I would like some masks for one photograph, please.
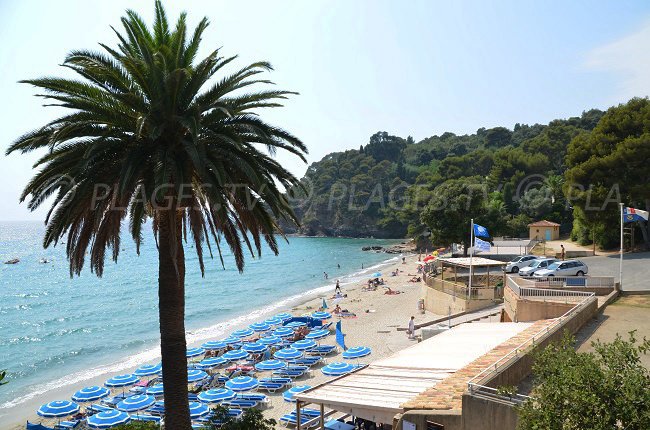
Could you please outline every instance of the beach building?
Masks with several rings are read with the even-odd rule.
[[[529,238],[532,240],[543,240],[545,241],[558,240],[560,235],[560,224],[553,222],[545,220],[541,220],[530,224],[528,224],[529,230]]]

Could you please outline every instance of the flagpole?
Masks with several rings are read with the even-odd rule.
[[[469,273],[468,294],[468,300],[471,299],[472,280],[473,274],[473,267],[474,235],[474,223],[473,219],[471,219],[470,234],[470,269]]]
[[[622,290],[623,265],[623,264],[624,230],[623,226],[624,224],[624,204],[620,203],[620,239],[619,262],[619,290],[623,291]]]

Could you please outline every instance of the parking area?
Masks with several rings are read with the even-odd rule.
[[[650,290],[650,252],[643,252],[641,253],[625,254],[623,265],[623,291],[635,291]],[[614,276],[618,281],[619,273],[619,258],[618,254],[608,255],[579,258],[589,266],[589,275],[594,276]]]

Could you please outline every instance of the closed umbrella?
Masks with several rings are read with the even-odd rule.
[[[311,386],[307,385],[298,385],[289,389],[283,393],[283,397],[284,401],[295,403],[296,402],[295,395],[299,393],[303,392],[312,388]]]
[[[209,341],[202,344],[201,347],[207,350],[221,350],[225,349],[228,345],[226,342],[222,341]]]
[[[162,383],[157,383],[152,386],[147,388],[146,390],[146,394],[156,396],[156,397],[161,396],[164,394],[164,387]]]
[[[313,340],[309,339],[303,339],[292,344],[291,347],[300,351],[307,351],[312,349],[316,347],[317,345]]]
[[[329,330],[323,329],[315,329],[317,330],[313,330],[305,336],[305,339],[316,340],[318,340],[326,337],[330,334]]]
[[[229,380],[225,382],[225,387],[235,392],[243,392],[253,390],[258,387],[259,383],[257,379],[247,376],[239,376]]]
[[[274,345],[282,342],[281,338],[275,335],[270,335],[259,340],[258,343],[265,345]]]
[[[357,368],[357,366],[348,363],[340,362],[335,362],[329,364],[325,366],[321,369],[322,373],[328,376],[340,376],[351,372]]]
[[[99,429],[105,429],[117,426],[123,424],[130,422],[130,417],[128,413],[114,409],[106,411],[100,412],[91,416],[87,418],[87,424],[90,428]]]
[[[224,359],[223,356],[219,356],[221,357],[213,357],[205,359],[200,362],[196,365],[199,368],[204,370],[207,369],[211,369],[219,366],[224,364],[228,362],[228,360]]]
[[[187,359],[197,357],[202,355],[205,354],[205,349],[204,349],[200,347],[197,347],[193,348],[188,348],[186,351],[186,355]]]
[[[74,393],[72,400],[76,402],[90,402],[98,400],[106,397],[110,394],[110,390],[104,387],[94,386],[90,386],[82,389]]]
[[[154,396],[144,394],[146,395],[134,395],[126,398],[117,404],[116,407],[119,410],[126,412],[134,412],[146,409],[153,405],[156,401]]]
[[[125,387],[133,385],[139,382],[140,378],[133,374],[125,374],[123,375],[118,375],[111,378],[106,381],[104,385],[107,387]]]
[[[204,371],[199,369],[188,369],[188,383],[190,384],[198,382],[208,378],[209,375]]]
[[[267,360],[260,362],[255,365],[255,369],[259,371],[270,371],[283,369],[287,367],[287,363],[283,361],[276,359],[270,359],[272,360]]]
[[[236,361],[245,359],[249,357],[249,353],[243,350],[230,350],[232,351],[228,351],[221,356],[225,359],[229,361]]]
[[[76,403],[71,401],[63,400],[61,401],[53,401],[49,403],[43,405],[38,409],[37,414],[42,417],[47,418],[61,418],[79,412],[80,406]]]
[[[135,375],[140,377],[156,375],[162,372],[162,367],[161,363],[159,363],[154,365],[152,364],[146,364],[141,366],[136,369],[134,373]]]
[[[329,319],[333,316],[328,312],[322,311],[317,311],[319,312],[314,312],[312,315],[313,318],[321,320],[328,319]]]
[[[265,332],[271,329],[271,326],[265,322],[257,322],[259,323],[254,323],[249,326],[249,328],[256,332]]]
[[[300,358],[303,354],[302,352],[292,347],[288,347],[281,350],[276,351],[273,356],[277,359],[284,360],[291,360]]]
[[[212,389],[199,393],[198,400],[202,402],[211,404],[220,403],[224,401],[228,401],[233,399],[236,397],[236,393],[230,389],[224,388],[220,388],[216,389]]]
[[[286,327],[281,327],[273,331],[273,335],[283,338],[284,337],[294,336],[294,331],[292,328]]]
[[[237,338],[244,338],[252,336],[254,333],[253,329],[247,328],[245,329],[237,330],[232,333],[231,336]]]
[[[361,346],[356,347],[352,347],[343,352],[342,357],[345,359],[356,359],[361,358],[367,356],[371,354],[371,349],[367,347]]]
[[[247,351],[245,352],[256,354],[264,352],[267,350],[267,346],[261,343],[256,342],[254,343],[249,343],[245,344],[242,346],[242,350]]]
[[[208,414],[209,414],[210,410],[208,406],[205,404],[198,402],[194,401],[189,403],[190,414],[190,418],[193,419],[199,418]]]

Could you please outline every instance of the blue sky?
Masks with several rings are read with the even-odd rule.
[[[469,133],[481,127],[541,122],[576,115],[591,107],[606,108],[635,96],[650,95],[650,4],[646,1],[497,1],[334,1],[191,1],[166,3],[171,18],[182,9],[188,11],[191,24],[208,15],[211,22],[204,41],[205,50],[221,46],[225,55],[240,54],[239,64],[268,59],[276,69],[269,77],[281,88],[297,91],[301,94],[288,101],[285,108],[263,112],[264,117],[301,137],[310,149],[309,161],[316,161],[331,151],[355,148],[367,142],[370,135],[381,130],[417,140],[446,131]],[[68,51],[81,48],[99,49],[97,42],[115,43],[109,25],[117,26],[125,8],[132,7],[148,20],[152,17],[153,1],[141,1],[25,0],[17,1],[0,0],[0,38],[3,42],[3,54],[0,58],[0,93],[3,99],[0,140],[3,151],[18,135],[39,126],[59,114],[55,108],[43,108],[33,89],[16,81],[44,75],[68,75],[59,65]],[[36,155],[0,157],[1,202],[0,220],[43,219],[44,210],[31,214],[17,199],[33,172],[32,167]],[[288,156],[281,155],[281,161],[300,177],[307,166]]]

